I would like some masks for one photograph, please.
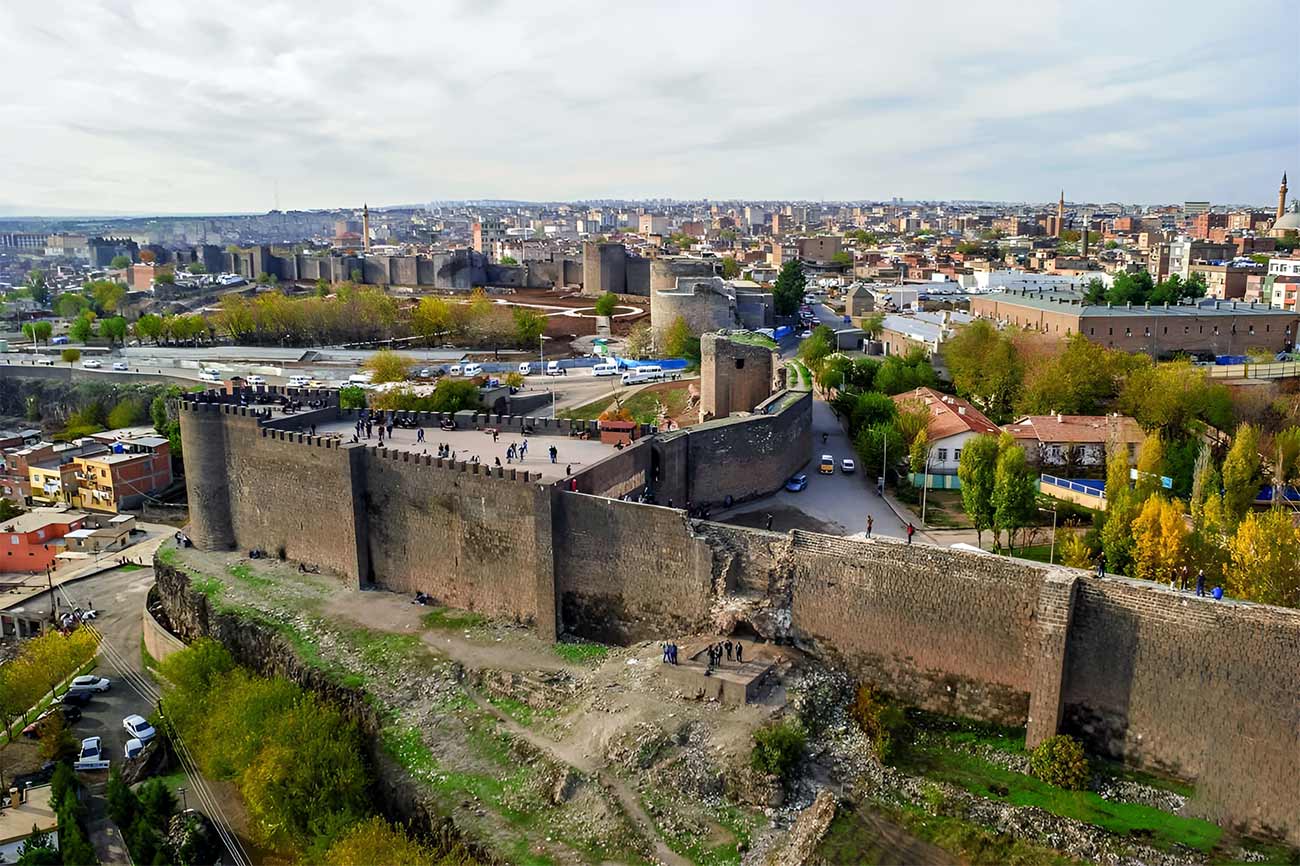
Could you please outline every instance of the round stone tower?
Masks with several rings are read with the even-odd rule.
[[[231,406],[212,403],[182,403],[179,420],[183,445],[183,453],[190,518],[190,536],[196,547],[206,550],[227,550],[235,548],[236,542],[231,515],[227,458],[227,424],[235,420],[225,415]]]

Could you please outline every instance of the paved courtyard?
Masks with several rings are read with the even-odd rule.
[[[444,430],[434,427],[424,427],[425,442],[417,442],[417,429],[394,427],[393,436],[384,438],[385,447],[436,456],[440,445],[449,445],[456,460],[471,461],[476,455],[482,465],[495,466],[498,459],[502,468],[522,468],[541,475],[547,481],[563,478],[567,470],[575,473],[613,453],[615,449],[596,440],[584,440],[562,436],[524,436],[518,433],[502,432],[494,443],[491,433],[470,429]],[[355,430],[352,422],[342,420],[318,426],[317,435],[340,434],[344,442],[350,442]],[[528,449],[524,461],[514,460],[507,464],[507,451],[512,444],[520,447],[526,440]],[[380,443],[377,434],[361,442],[375,446]],[[553,445],[557,450],[556,462],[552,463],[547,450]]]

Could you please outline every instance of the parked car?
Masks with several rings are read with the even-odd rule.
[[[79,690],[70,690],[55,700],[64,706],[72,706],[79,707],[84,706],[90,702],[93,692],[85,689]]]
[[[835,473],[835,461],[832,455],[828,454],[823,454],[820,459],[818,468],[819,474],[830,475]]]
[[[128,760],[134,759],[143,751],[145,743],[137,738],[132,738],[126,741],[124,749],[124,758]]]
[[[802,491],[807,487],[808,479],[806,474],[801,473],[793,476],[786,482],[785,489],[792,492],[798,492]]]
[[[221,383],[222,379],[219,373],[213,370],[202,370],[199,374],[199,379],[202,381],[212,383]]]
[[[244,378],[249,385],[265,385],[266,382],[265,378],[259,375],[250,375]]]
[[[518,367],[519,374],[525,376],[531,375],[532,371],[532,367],[530,362],[521,362]]]
[[[70,685],[70,690],[91,690],[101,692],[108,691],[112,685],[110,679],[93,675],[83,675],[73,679]]]
[[[432,378],[434,373],[428,368],[423,368],[418,371],[417,376],[420,378]]]
[[[83,362],[83,367],[91,369],[99,369],[102,365],[100,361],[94,359],[90,359]]]
[[[841,471],[846,474],[850,474],[854,473],[856,468],[855,461],[850,458],[843,458],[841,461]]]
[[[802,339],[807,339],[811,337],[813,332],[810,330],[806,329],[798,334],[799,338]]]
[[[102,746],[102,739],[97,736],[83,739],[81,743],[81,748],[77,759],[72,766],[77,770],[90,770],[107,769],[110,761],[105,757]]]
[[[126,362],[113,362],[112,369],[115,371],[128,371],[129,368]]]
[[[155,736],[156,730],[145,718],[137,714],[133,714],[123,718],[123,726],[128,735],[143,742],[147,742]]]

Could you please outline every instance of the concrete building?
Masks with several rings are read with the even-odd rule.
[[[960,483],[956,477],[962,450],[967,441],[979,435],[995,435],[1000,432],[998,427],[966,400],[924,386],[914,390],[894,395],[893,399],[900,407],[919,404],[928,410],[930,415],[927,425],[927,436],[929,447],[927,472],[916,473],[913,480],[918,485],[928,482],[924,476],[929,475],[928,486],[943,488],[960,488]]]
[[[6,521],[0,528],[0,545],[4,550],[4,554],[0,559],[0,571],[7,572],[40,573],[53,566],[64,545],[60,540],[69,533],[81,529],[85,523],[86,515],[79,512],[60,509],[38,508]]]
[[[492,218],[481,218],[471,224],[471,246],[475,251],[491,258],[495,253],[496,246],[506,238],[506,230],[501,220]]]
[[[1100,345],[1129,352],[1143,352],[1156,357],[1167,357],[1179,351],[1202,356],[1243,353],[1252,348],[1275,352],[1292,349],[1299,322],[1294,313],[1258,304],[1212,300],[1166,306],[1128,305],[1121,307],[1082,304],[1078,295],[1034,292],[1008,292],[971,297],[971,314],[1005,325],[1030,329],[1052,339],[1064,339],[1077,332]]]
[[[1230,243],[1219,243],[1182,238],[1176,240],[1154,244],[1149,250],[1147,268],[1156,282],[1162,281],[1173,275],[1178,275],[1183,280],[1187,280],[1190,276],[1191,265],[1195,262],[1219,262],[1232,259],[1237,255],[1235,245]]]
[[[1200,276],[1206,286],[1207,297],[1222,300],[1240,299],[1245,297],[1248,278],[1252,275],[1262,274],[1264,270],[1263,266],[1253,262],[1228,262],[1221,264],[1212,264],[1198,263],[1190,266],[1190,276]]]
[[[797,241],[798,256],[806,263],[817,265],[830,265],[834,256],[842,251],[842,238],[835,236],[818,236],[810,238],[802,238]]]
[[[116,512],[125,507],[133,507],[150,495],[168,488],[173,480],[171,464],[170,443],[166,438],[157,436],[142,436],[115,442],[107,453],[86,457],[79,457],[74,460],[78,485],[77,501],[81,508],[95,511]]]
[[[740,341],[724,333],[707,333],[701,338],[701,381],[700,422],[722,418],[740,412],[749,412],[773,394],[773,350],[767,346]]]
[[[669,218],[661,215],[643,214],[638,217],[638,223],[637,227],[638,233],[644,236],[654,235],[665,236],[669,233]]]

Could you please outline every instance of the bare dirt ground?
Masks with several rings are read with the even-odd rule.
[[[383,591],[353,589],[326,575],[301,574],[294,563],[248,560],[234,553],[164,552],[186,568],[219,608],[240,610],[279,629],[300,655],[370,693],[392,714],[384,739],[389,755],[420,783],[431,801],[476,840],[513,863],[736,863],[759,836],[777,832],[769,810],[735,800],[727,779],[748,761],[753,731],[776,713],[780,702],[735,707],[693,699],[660,674],[662,650],[655,642],[617,649],[590,644],[551,645],[521,626],[488,622],[473,614],[411,604],[410,598]],[[702,642],[714,636],[673,635],[679,644]]]

